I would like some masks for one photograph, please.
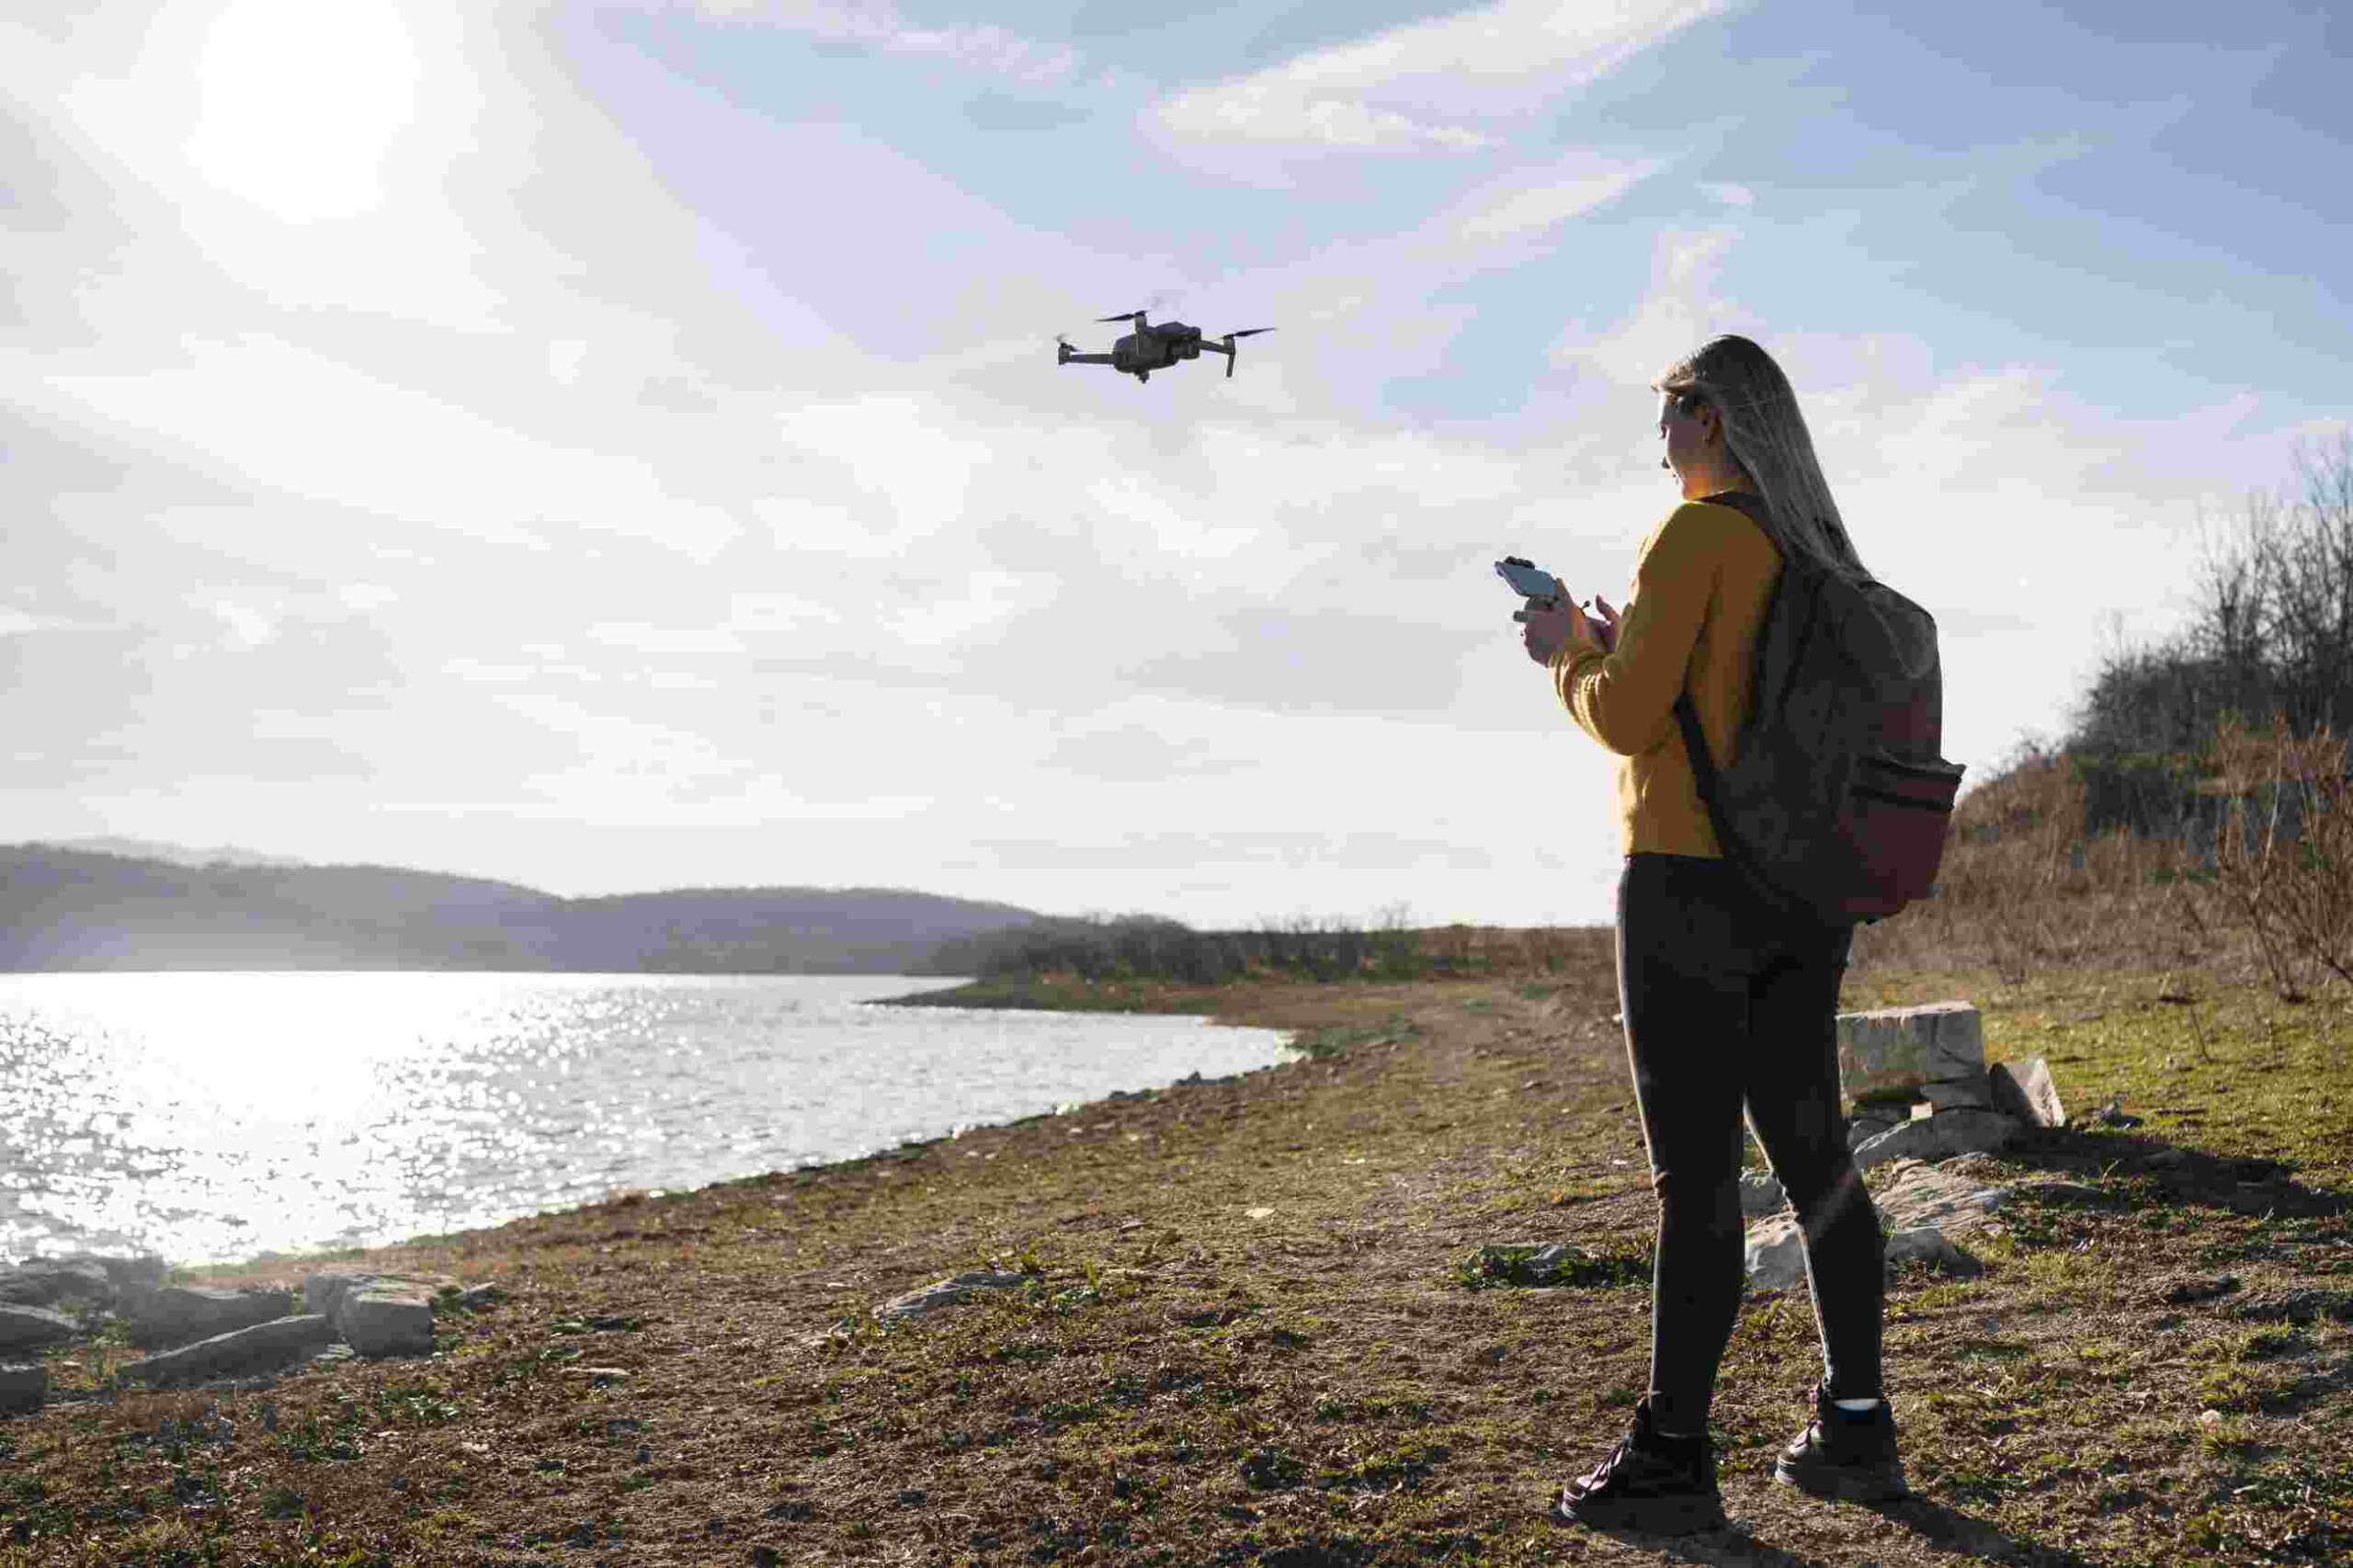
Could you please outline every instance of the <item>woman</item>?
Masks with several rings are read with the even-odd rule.
[[[1730,335],[1713,339],[1659,378],[1659,431],[1684,499],[1642,544],[1631,598],[1621,614],[1597,597],[1590,618],[1565,594],[1560,609],[1529,615],[1523,641],[1581,728],[1618,756],[1617,794],[1624,861],[1617,901],[1618,976],[1628,1049],[1660,1211],[1655,1249],[1651,1379],[1627,1437],[1589,1472],[1563,1486],[1552,1508],[1556,1518],[1671,1534],[1722,1527],[1724,1520],[1706,1427],[1711,1393],[1744,1290],[1744,1230],[1738,1191],[1743,1109],[1799,1215],[1825,1369],[1806,1426],[1777,1460],[1775,1480],[1823,1495],[1876,1501],[1904,1493],[1893,1415],[1881,1395],[1882,1233],[1846,1145],[1834,1023],[1852,927],[1806,928],[1767,912],[1722,856],[1671,705],[1688,688],[1717,766],[1728,764],[1746,703],[1752,650],[1787,551],[1799,552],[1839,573],[1867,576],[1843,527],[1787,377],[1756,343]]]

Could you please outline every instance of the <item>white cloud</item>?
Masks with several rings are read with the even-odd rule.
[[[1334,46],[1243,77],[1176,93],[1153,107],[1149,117],[1175,145],[1402,152],[1430,148],[1464,153],[1498,145],[1503,139],[1476,127],[1544,110],[1678,29],[1725,8],[1718,0],[1498,0],[1497,4],[1398,27],[1364,40]]]
[[[1676,359],[1715,335],[1754,327],[1746,312],[1717,294],[1724,256],[1737,236],[1732,230],[1715,229],[1697,232],[1665,230],[1655,241],[1650,281],[1633,311],[1597,336],[1583,327],[1573,328],[1553,344],[1550,357],[1555,365],[1583,363],[1620,386],[1644,386]]]
[[[863,44],[885,52],[940,58],[976,70],[1036,84],[1066,76],[1080,69],[1080,57],[1073,49],[1044,46],[993,25],[938,28],[914,26],[886,0],[692,0],[692,8],[710,19],[801,32],[831,40]]]
[[[1470,244],[1484,244],[1545,230],[1608,204],[1664,166],[1660,160],[1640,157],[1611,158],[1579,149],[1549,163],[1529,167],[1477,188],[1461,202],[1452,227],[1454,239]]]
[[[248,607],[225,598],[213,598],[205,606],[227,626],[233,644],[245,647],[256,647],[275,640],[276,625],[267,617]]]
[[[1699,189],[1725,205],[1745,210],[1753,207],[1755,200],[1754,194],[1750,187],[1740,184],[1700,182]]]

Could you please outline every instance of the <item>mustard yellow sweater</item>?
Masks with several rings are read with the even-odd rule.
[[[1755,521],[1731,506],[1688,501],[1678,505],[1643,543],[1612,653],[1574,636],[1554,656],[1550,665],[1558,695],[1580,727],[1619,757],[1616,790],[1623,851],[1721,858],[1721,849],[1705,811],[1673,704],[1679,691],[1689,690],[1712,758],[1719,769],[1733,760],[1735,733],[1748,711],[1752,649],[1781,567],[1778,551]]]

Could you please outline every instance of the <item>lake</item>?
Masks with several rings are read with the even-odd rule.
[[[80,1250],[154,1252],[176,1263],[243,1260],[265,1252],[364,1245],[487,1225],[631,1189],[670,1190],[856,1155],[1129,1091],[1266,1066],[1290,1056],[1280,1031],[1213,1026],[1199,1018],[887,1006],[871,1000],[948,987],[955,979],[353,972],[0,974],[0,1259]]]

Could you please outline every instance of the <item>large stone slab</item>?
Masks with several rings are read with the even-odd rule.
[[[30,1259],[0,1272],[0,1303],[48,1307],[67,1297],[87,1301],[101,1306],[112,1305],[116,1289],[108,1272],[93,1259]]]
[[[445,1275],[396,1272],[324,1271],[304,1277],[303,1305],[305,1312],[335,1314],[343,1298],[356,1290],[370,1288],[423,1289],[429,1297],[446,1289],[456,1290],[458,1281]]]
[[[1986,1073],[1979,1073],[1961,1079],[1926,1083],[1919,1091],[1920,1098],[1938,1111],[1959,1108],[1996,1109],[1991,1080]]]
[[[1909,1099],[1928,1083],[1965,1080],[1984,1072],[1983,1021],[1974,1005],[1961,999],[1837,1015],[1836,1032],[1841,1085],[1851,1100]]]
[[[74,1319],[43,1307],[0,1303],[0,1354],[26,1350],[72,1340],[82,1332]]]
[[[324,1315],[313,1313],[284,1317],[227,1332],[120,1367],[123,1376],[155,1386],[184,1384],[217,1377],[243,1375],[284,1365],[332,1344],[335,1327]]]
[[[1955,1273],[1975,1273],[1980,1267],[1952,1239],[1980,1227],[2006,1197],[2007,1189],[1985,1185],[1963,1160],[1944,1168],[1915,1161],[1899,1164],[1873,1198],[1886,1242],[1888,1262],[1921,1257]],[[1805,1280],[1802,1233],[1793,1213],[1760,1220],[1747,1227],[1745,1262],[1753,1287],[1762,1290],[1790,1289]]]
[[[1997,1112],[1969,1108],[1956,1108],[1903,1123],[1855,1148],[1853,1157],[1859,1170],[1902,1157],[1934,1161],[1972,1153],[1989,1153],[2005,1147],[2023,1131],[2019,1121]]]
[[[1858,1113],[1848,1120],[1847,1145],[1850,1151],[1893,1129],[1909,1117],[1908,1106],[1900,1116],[1891,1107],[1878,1106]]]
[[[2031,1125],[2059,1129],[2066,1125],[2066,1114],[2044,1059],[2039,1056],[2017,1062],[1996,1063],[1989,1072],[1989,1082],[1995,1108]]]
[[[1979,1228],[2007,1197],[2008,1187],[1987,1183],[1960,1161],[1942,1165],[1920,1162],[1900,1162],[1891,1166],[1873,1199],[1890,1233],[1930,1225],[1952,1234]]]
[[[103,1269],[118,1291],[155,1287],[161,1283],[166,1271],[166,1264],[161,1256],[152,1255],[119,1256],[78,1252],[62,1256],[52,1260],[61,1263],[91,1263]]]
[[[292,1303],[290,1291],[283,1289],[226,1289],[165,1286],[136,1294],[130,1313],[130,1335],[135,1343],[152,1346],[181,1345],[290,1315]]]
[[[366,1356],[429,1356],[433,1347],[433,1305],[435,1288],[427,1282],[410,1279],[378,1279],[343,1292],[336,1301],[333,1320],[343,1339],[355,1352]]]
[[[40,1409],[45,1400],[47,1386],[47,1369],[40,1363],[0,1362],[0,1414],[20,1414]]]

